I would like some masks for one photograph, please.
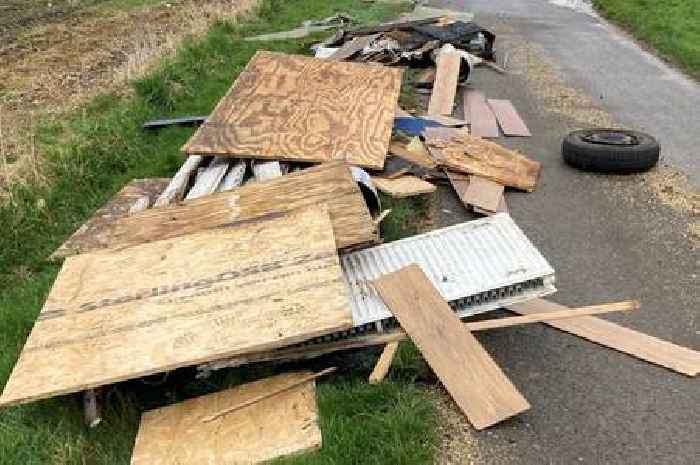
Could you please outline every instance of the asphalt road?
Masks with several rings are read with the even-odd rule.
[[[599,18],[549,3],[545,0],[431,0],[430,5],[475,12],[477,21],[490,17],[506,20],[519,30],[525,39],[541,45],[552,60],[556,62],[566,80],[602,102],[618,122],[630,128],[648,132],[659,139],[666,162],[684,172],[696,187],[700,187],[700,160],[698,156],[698,136],[700,132],[700,118],[697,110],[700,106],[700,86],[641,48],[617,29]],[[557,0],[564,4],[568,0]]]
[[[541,99],[522,75],[500,75],[488,69],[476,72],[472,85],[491,97],[511,99],[531,129],[534,137],[499,139],[544,164],[538,191],[528,194],[509,190],[506,195],[512,216],[555,268],[559,292],[551,299],[569,306],[635,298],[643,301],[640,312],[611,315],[605,318],[700,351],[698,312],[700,308],[700,249],[693,247],[686,234],[689,217],[661,204],[644,189],[642,176],[606,176],[583,173],[564,165],[559,154],[562,136],[578,122],[542,109]],[[484,432],[470,432],[470,447],[478,448],[478,464],[700,464],[700,379],[692,379],[540,325],[479,333],[479,338],[533,406],[529,411]],[[644,109],[673,107],[690,109],[700,103],[696,85],[686,88],[681,79],[662,79],[663,72],[652,60],[642,64],[646,74],[623,68],[632,55],[621,41],[603,35],[610,34],[595,19],[541,2],[491,0],[472,2],[431,2],[454,7],[456,3],[476,13],[476,20],[485,26],[496,25],[507,43],[537,39],[571,77],[570,84],[596,96],[601,88],[608,97],[598,102],[615,116],[639,122],[636,127],[654,126],[667,142],[677,131],[662,111],[648,112]],[[450,188],[444,186],[438,190],[438,227],[471,219]],[[610,69],[607,77],[578,66],[573,47],[585,49],[577,56],[595,55],[593,69]],[[690,130],[691,121],[676,120],[690,133],[679,135],[675,147],[684,147],[698,130]],[[667,96],[669,101],[655,104],[644,99],[664,100],[653,89]],[[672,88],[685,90],[684,98],[675,94]],[[677,163],[693,162],[679,155]],[[627,55],[619,59],[624,63],[616,63],[615,54]]]

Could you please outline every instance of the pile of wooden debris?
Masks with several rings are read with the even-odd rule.
[[[133,180],[50,257],[64,263],[1,397],[0,405],[10,405],[84,391],[89,424],[99,424],[99,388],[110,384],[188,366],[198,366],[201,377],[214,370],[264,361],[306,359],[336,351],[379,345],[386,346],[369,381],[380,382],[387,373],[399,341],[410,337],[475,428],[485,428],[530,408],[525,399],[473,336],[473,331],[540,322],[693,377],[700,371],[700,354],[614,324],[590,315],[638,308],[638,302],[630,301],[570,309],[541,298],[554,292],[554,271],[506,212],[504,188],[534,191],[541,164],[485,138],[531,135],[509,100],[487,99],[477,90],[463,86],[464,116],[452,116],[462,68],[474,66],[473,55],[457,46],[478,43],[483,29],[441,16],[415,24],[398,23],[337,35],[329,44],[343,43],[329,60],[259,51],[183,148],[187,158],[172,179]],[[287,373],[144,413],[135,447],[132,464],[181,463],[253,463],[321,446],[321,432],[316,423],[315,379],[333,370]],[[486,217],[382,245],[378,232],[383,213],[375,188],[393,197],[430,194],[443,179],[450,183],[464,203]],[[423,81],[433,88],[427,114],[413,117],[397,107],[402,75],[400,68],[344,61],[355,58],[397,62],[383,54],[365,54],[381,37],[428,50],[425,42],[434,40],[436,66],[428,68]],[[459,319],[504,307],[520,316],[465,322]],[[448,38],[457,30],[470,30],[468,38],[442,40],[440,27]],[[487,55],[494,37],[486,35]]]

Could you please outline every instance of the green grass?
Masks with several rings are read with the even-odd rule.
[[[629,30],[632,34],[655,48],[664,56],[683,68],[696,78],[700,78],[700,22],[699,18],[700,0],[670,0],[666,1],[644,0],[593,0],[594,5],[608,18]]]
[[[4,385],[59,268],[44,259],[97,208],[132,178],[172,175],[182,161],[179,149],[192,133],[192,129],[172,128],[153,135],[140,131],[140,123],[151,118],[190,114],[207,114],[258,48],[302,54],[311,38],[294,41],[260,43],[242,41],[243,36],[285,30],[299,25],[304,19],[325,17],[342,10],[366,22],[383,20],[397,13],[395,5],[368,4],[360,0],[266,0],[255,18],[236,24],[215,24],[204,38],[190,43],[149,75],[134,83],[135,97],[103,96],[74,114],[60,120],[40,123],[36,140],[41,153],[46,155],[48,182],[38,186],[15,186],[11,202],[0,207],[0,339],[0,385]],[[150,386],[136,379],[107,389],[105,424],[88,432],[83,426],[79,395],[68,396],[0,410],[0,464],[128,464],[140,412],[272,373],[267,367],[245,370],[223,370],[205,381],[194,380],[192,368],[172,372],[164,382]],[[426,370],[411,345],[405,344],[389,382],[376,387],[364,384],[369,368],[320,383],[318,398],[325,446],[320,452],[288,460],[296,464],[337,464],[376,463],[417,465],[430,462],[435,440],[433,432],[434,418],[429,395],[411,382]],[[416,203],[384,201],[395,210],[384,227],[388,240],[415,232]]]

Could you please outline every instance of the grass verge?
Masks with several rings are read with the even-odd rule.
[[[264,0],[256,17],[238,24],[218,23],[201,40],[190,43],[148,75],[134,83],[134,97],[103,96],[60,121],[45,121],[38,124],[36,144],[46,156],[48,179],[43,185],[18,185],[13,188],[12,202],[0,208],[0,223],[4,224],[0,241],[0,384],[4,385],[59,268],[44,259],[97,208],[132,178],[171,175],[182,161],[178,151],[193,130],[175,127],[156,134],[143,134],[139,125],[149,118],[208,113],[258,48],[293,53],[304,53],[308,41],[244,42],[245,36],[294,28],[308,18],[321,18],[343,10],[364,22],[379,21],[396,14],[398,7],[379,3],[369,5],[361,0]],[[269,368],[261,367],[254,370],[230,370],[217,373],[205,381],[195,381],[191,368],[171,372],[164,381],[156,378],[146,385],[138,379],[106,389],[105,423],[91,432],[83,427],[79,396],[68,396],[0,410],[0,464],[128,464],[140,411],[223,388],[246,380],[269,374]],[[352,376],[321,384],[318,397],[325,445],[321,452],[289,459],[288,464],[337,464],[376,463],[416,465],[430,462],[434,444],[434,415],[428,394],[411,383],[409,374],[415,365],[408,345],[393,381],[373,387]],[[413,232],[410,209],[403,203],[386,231],[390,240]],[[360,370],[355,376],[367,374]]]
[[[641,0],[593,0],[594,5],[609,19],[627,29],[635,36],[657,49],[661,54],[686,70],[696,79],[700,78],[700,28],[698,18],[698,12],[700,8],[700,0],[691,0],[659,2]]]

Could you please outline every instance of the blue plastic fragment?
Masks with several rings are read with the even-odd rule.
[[[425,119],[418,117],[396,117],[394,120],[394,129],[398,129],[413,135],[420,135],[426,127],[443,127],[444,125],[432,120]]]

